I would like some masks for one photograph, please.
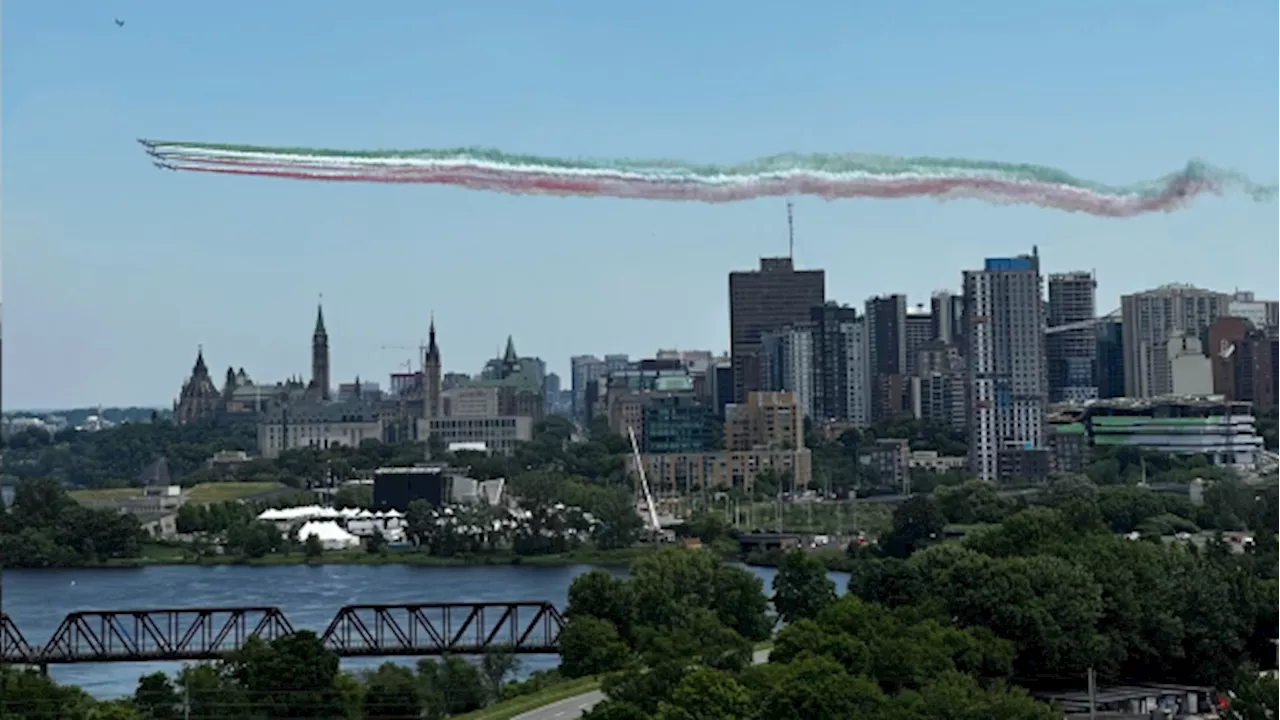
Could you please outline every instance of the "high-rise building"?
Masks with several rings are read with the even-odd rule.
[[[640,452],[648,454],[655,453],[701,453],[709,450],[711,441],[711,411],[691,393],[660,393],[649,401],[641,410],[643,433],[639,439]]]
[[[1097,348],[1096,371],[1099,399],[1105,399],[1123,397],[1125,392],[1124,358],[1122,320],[1114,318],[1109,318],[1100,321],[1095,327],[1095,335]]]
[[[865,306],[865,317],[869,367],[868,374],[869,405],[873,422],[880,422],[895,414],[900,405],[893,390],[901,385],[901,376],[907,375],[906,296],[896,294],[868,299]]]
[[[724,420],[726,406],[732,403],[734,389],[732,365],[731,360],[726,357],[716,360],[708,372],[708,380],[711,396],[711,405],[717,418],[722,421]]]
[[[588,420],[587,387],[606,373],[606,363],[593,355],[580,355],[570,358],[571,370],[572,416],[578,423],[584,423]]]
[[[994,481],[1013,473],[1005,469],[1033,465],[1025,457],[1044,448],[1043,420],[1047,396],[1044,345],[1044,321],[1038,253],[1028,255],[987,259],[983,270],[964,272],[964,288],[968,350],[966,356],[971,473],[981,478]]]
[[[964,347],[963,332],[963,295],[958,295],[946,290],[934,291],[931,300],[931,316],[933,324],[932,339],[953,345],[958,349],[962,351]]]
[[[822,306],[812,308],[810,313],[814,350],[814,373],[812,405],[808,409],[812,418],[820,420],[849,420],[848,386],[849,362],[865,362],[859,359],[851,359],[848,353],[849,342],[846,335],[858,321],[858,314],[855,308],[829,302]]]
[[[816,329],[811,323],[803,323],[764,333],[761,337],[759,363],[761,376],[759,386],[763,391],[772,392],[785,391],[793,394],[804,417],[812,417],[814,413],[816,381],[821,374],[816,362],[817,356],[815,339]]]
[[[905,347],[905,374],[913,376],[917,374],[917,363],[919,350],[934,339],[934,323],[931,311],[922,305],[907,308],[904,325]]]
[[[1122,296],[1121,303],[1124,354],[1125,396],[1132,398],[1150,398],[1174,393],[1169,351],[1166,346],[1171,336],[1185,333],[1202,338],[1210,325],[1220,316],[1227,314],[1230,295],[1186,285],[1167,285],[1153,290]]]
[[[748,393],[758,389],[760,374],[759,362],[760,342],[763,334],[808,320],[811,309],[825,303],[825,273],[821,270],[796,271],[790,257],[777,258],[761,258],[759,270],[731,272],[729,276],[731,352],[733,369],[735,403],[745,403]]]
[[[1209,354],[1212,365],[1213,394],[1224,396],[1227,400],[1249,402],[1258,413],[1274,411],[1277,405],[1276,388],[1277,359],[1273,354],[1274,343],[1263,330],[1244,318],[1225,316],[1217,319],[1208,329]]]
[[[1227,314],[1233,317],[1242,318],[1249,321],[1256,329],[1274,336],[1280,324],[1280,302],[1263,300],[1256,300],[1254,292],[1236,291],[1228,302]]]
[[[1049,402],[1081,402],[1098,398],[1097,370],[1097,331],[1091,324],[1096,314],[1096,281],[1090,272],[1072,272],[1050,275],[1048,279],[1048,333],[1045,340],[1048,368]]]
[[[947,427],[963,430],[965,426],[967,403],[965,393],[966,383],[963,360],[957,346],[939,340],[932,342],[921,348],[917,354],[917,374],[920,386],[919,405],[921,418],[941,427]]]
[[[860,428],[870,426],[871,416],[869,384],[869,363],[866,318],[858,318],[851,322],[841,323],[841,334],[844,341],[844,370],[842,387],[844,398],[840,409],[845,413],[838,418],[845,420]]]

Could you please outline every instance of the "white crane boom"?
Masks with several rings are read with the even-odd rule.
[[[633,428],[628,425],[628,433],[634,459],[644,495],[652,530],[656,534],[661,532],[659,519],[639,451]]]

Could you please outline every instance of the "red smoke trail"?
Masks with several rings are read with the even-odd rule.
[[[543,194],[725,202],[756,198],[809,194],[829,199],[866,198],[944,197],[966,193],[999,200],[1034,203],[1116,217],[1127,217],[1153,211],[1175,209],[1196,194],[1214,190],[1213,186],[1188,180],[1173,185],[1164,193],[1135,202],[1131,197],[1100,198],[1085,190],[982,178],[914,178],[868,181],[832,180],[809,177],[763,178],[747,183],[716,185],[658,179],[640,179],[603,176],[567,176],[561,174],[503,170],[481,166],[423,167],[402,166],[385,167],[351,164],[312,165],[225,158],[199,158],[187,156],[173,167],[187,171],[336,182],[369,182],[389,184],[438,184],[520,194]]]

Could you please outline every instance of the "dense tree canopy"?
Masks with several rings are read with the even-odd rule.
[[[111,511],[84,508],[69,498],[57,482],[50,479],[28,479],[20,482],[16,488],[12,506],[7,509],[0,508],[0,567],[21,568],[67,567],[137,556],[145,535],[136,518]]]

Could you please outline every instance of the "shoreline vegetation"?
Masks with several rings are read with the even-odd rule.
[[[389,550],[375,554],[362,549],[343,551],[328,551],[317,557],[308,557],[301,552],[268,554],[258,559],[226,555],[197,555],[181,547],[155,545],[144,548],[142,556],[134,558],[117,558],[54,568],[23,568],[27,570],[136,569],[148,567],[215,566],[239,566],[262,567],[308,565],[418,566],[425,567],[489,567],[512,566],[555,567],[586,565],[602,567],[628,566],[633,560],[655,552],[656,546],[641,546],[606,550],[583,548],[561,553],[538,555],[521,555],[509,552],[478,553],[453,556],[439,556],[415,550]]]

